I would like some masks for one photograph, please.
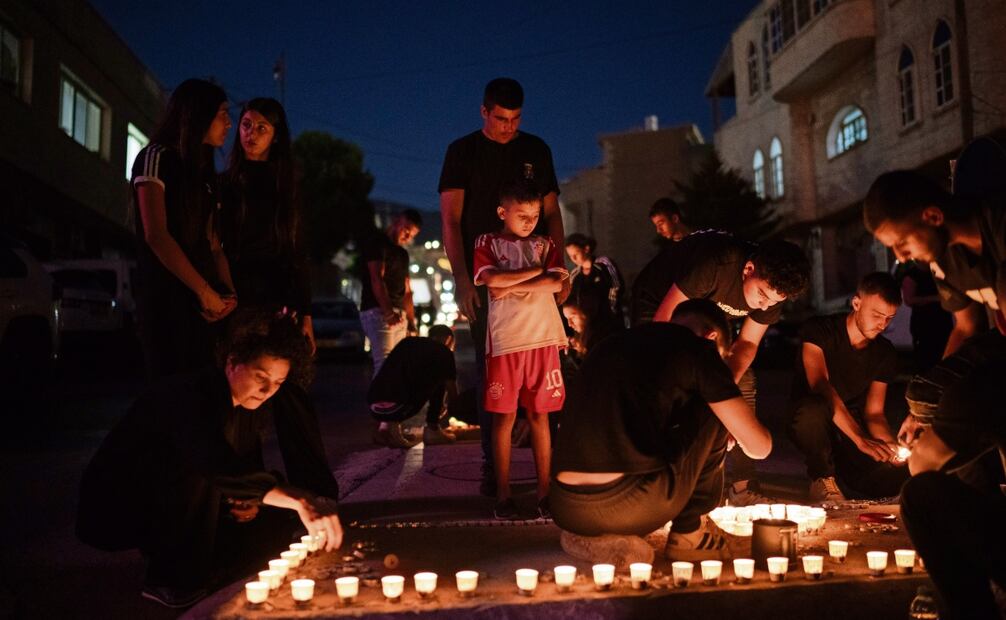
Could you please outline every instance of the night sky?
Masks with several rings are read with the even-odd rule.
[[[321,129],[360,145],[377,184],[370,196],[436,210],[436,190],[442,158],[449,141],[480,127],[479,107],[485,82],[502,74],[519,79],[526,91],[521,129],[540,136],[550,144],[560,180],[599,162],[598,135],[641,127],[645,115],[657,114],[662,127],[694,121],[711,143],[711,115],[702,91],[733,29],[756,4],[756,0],[632,2],[513,1],[508,3],[445,1],[233,1],[90,0],[168,90],[187,77],[216,77],[234,102],[257,96],[279,96],[271,70],[282,52],[288,65],[285,102],[294,132]]]

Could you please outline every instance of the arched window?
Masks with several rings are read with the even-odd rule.
[[[755,153],[753,157],[754,182],[755,190],[758,196],[763,199],[766,199],[765,184],[764,157],[762,152],[759,148]]]
[[[910,49],[906,46],[903,47],[899,58],[898,67],[898,81],[900,96],[901,122],[902,126],[906,126],[912,123],[916,120],[914,85],[914,57]]]
[[[762,28],[761,41],[762,67],[762,71],[764,86],[766,90],[770,89],[771,85],[769,43],[769,29],[767,23]]]
[[[951,55],[952,34],[948,25],[945,21],[939,19],[933,38],[932,48],[934,61],[936,101],[938,107],[946,104],[954,99],[954,94]]]
[[[827,145],[827,156],[831,158],[845,152],[868,139],[868,131],[867,120],[862,110],[855,106],[846,106],[840,110],[833,120],[828,134]]]
[[[753,97],[758,94],[760,90],[759,75],[759,66],[758,53],[754,43],[749,43],[747,63],[748,65],[749,95]]]
[[[772,191],[775,198],[781,198],[785,191],[784,180],[782,146],[778,137],[774,137],[770,146],[770,164],[772,187]]]

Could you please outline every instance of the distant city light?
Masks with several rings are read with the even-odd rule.
[[[423,313],[420,318],[423,323],[429,323],[431,319],[431,315],[428,313]]]
[[[427,267],[426,269],[426,273],[429,275],[433,275],[435,272],[434,268],[432,267]]]
[[[410,267],[410,272],[415,273],[419,273],[420,269],[419,265],[415,264],[411,264]]]
[[[453,293],[445,292],[441,294],[441,299],[443,303],[453,302],[454,301],[454,297]]]
[[[442,284],[442,286],[443,290],[448,291],[454,290],[453,289],[453,281],[449,280],[444,280]]]
[[[428,250],[429,248],[430,250],[433,246],[431,242],[429,241],[428,241],[424,243],[424,248]]]
[[[431,245],[433,249],[438,249],[440,246],[440,242],[437,240],[435,240],[431,242]]]

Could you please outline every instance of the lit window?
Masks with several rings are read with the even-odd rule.
[[[935,73],[935,86],[937,106],[942,106],[954,99],[954,94],[951,57],[951,43],[952,37],[950,29],[945,21],[940,20],[935,31],[932,44]]]
[[[771,86],[770,63],[769,34],[768,24],[765,24],[762,29],[761,42],[762,64],[762,74],[763,76],[765,89],[768,90]]]
[[[92,152],[98,152],[101,147],[102,119],[103,109],[96,99],[87,92],[81,86],[64,75],[61,80],[61,93],[60,126],[65,132],[77,142]]]
[[[853,106],[848,106],[839,111],[832,123],[828,136],[827,152],[829,158],[833,157],[845,152],[868,139],[868,129],[866,117],[860,108]]]
[[[781,141],[776,137],[772,141],[770,147],[770,164],[773,194],[775,198],[779,198],[783,196],[785,191],[784,180],[783,161]]]
[[[758,196],[763,199],[766,199],[765,184],[764,157],[762,152],[759,148],[755,153],[753,157],[754,182],[755,190]]]
[[[757,49],[753,43],[749,43],[748,52],[748,67],[749,93],[752,96],[758,95],[760,89],[758,67],[759,62]]]
[[[4,88],[16,93],[21,82],[21,40],[4,25],[0,22],[0,83]]]
[[[138,154],[149,142],[149,138],[132,123],[128,123],[127,127],[126,160],[125,174],[127,180],[131,179],[133,163]]]
[[[906,126],[914,122],[916,118],[914,87],[914,57],[911,51],[908,47],[903,47],[899,60],[898,67],[898,80],[900,96],[901,114],[901,122],[902,126]]]

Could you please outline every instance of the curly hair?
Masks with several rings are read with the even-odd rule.
[[[801,296],[807,289],[810,278],[810,263],[801,248],[793,243],[781,240],[770,240],[759,245],[752,254],[751,259],[755,267],[755,275],[766,280],[771,288],[788,299],[792,299]]]
[[[266,355],[286,360],[291,364],[287,379],[306,389],[313,378],[313,368],[309,344],[293,316],[285,312],[276,313],[258,309],[238,310],[231,319],[225,337],[218,347],[218,362],[223,367],[228,361],[238,364],[245,364]]]

